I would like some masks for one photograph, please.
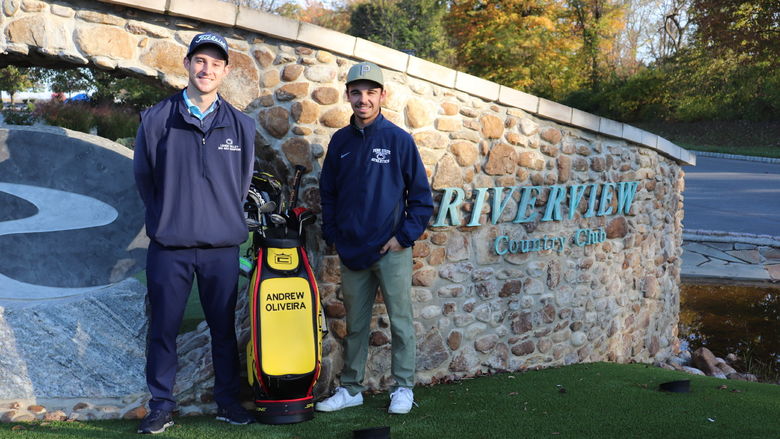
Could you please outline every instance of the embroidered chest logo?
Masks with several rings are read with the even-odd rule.
[[[387,149],[379,148],[373,148],[371,161],[378,163],[385,164],[390,162],[389,158],[391,151]]]
[[[229,138],[227,138],[223,143],[219,145],[218,150],[229,151],[241,151],[241,147],[240,145],[236,145],[233,143],[233,139]]]

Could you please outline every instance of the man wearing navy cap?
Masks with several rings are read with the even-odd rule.
[[[211,336],[212,358],[215,378],[213,396],[218,408],[217,419],[235,424],[248,424],[254,420],[239,402],[239,358],[234,324],[237,295],[239,245],[248,237],[242,206],[250,184],[254,160],[255,123],[251,118],[236,109],[218,95],[217,90],[230,71],[227,42],[222,36],[212,33],[203,33],[193,37],[183,64],[189,76],[186,88],[143,112],[135,143],[134,170],[137,186],[146,209],[145,224],[150,241],[147,256],[147,284],[150,316],[146,373],[150,393],[149,412],[139,426],[138,433],[155,434],[173,425],[172,413],[176,406],[173,394],[177,367],[176,340],[194,277],[198,283],[200,299]]]
[[[379,286],[389,316],[392,341],[392,376],[394,380],[388,412],[392,414],[406,414],[412,409],[415,368],[416,340],[411,299],[412,249],[414,242],[423,232],[433,212],[433,202],[426,172],[414,141],[408,133],[384,118],[380,107],[386,95],[382,70],[372,62],[362,62],[351,67],[347,75],[346,92],[353,111],[349,125],[336,132],[330,142],[320,176],[323,239],[337,250],[341,263],[341,290],[346,311],[347,335],[345,339],[345,364],[340,377],[341,386],[328,398],[317,403],[316,410],[329,412],[361,404],[373,304]]]

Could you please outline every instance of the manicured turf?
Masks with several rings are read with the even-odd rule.
[[[351,438],[353,429],[390,425],[392,438],[543,438],[558,437],[583,438],[775,438],[780,430],[780,386],[700,377],[639,364],[628,365],[593,363],[522,373],[509,373],[414,389],[419,405],[407,416],[391,416],[386,413],[387,393],[367,396],[365,405],[333,413],[318,413],[313,421],[290,425],[265,425],[233,426],[217,422],[210,417],[177,417],[175,426],[159,437],[192,438]],[[135,437],[136,421],[95,421],[0,425],[0,437],[51,438],[80,438]],[[691,379],[691,393],[669,393],[657,391],[659,383],[681,379]]]

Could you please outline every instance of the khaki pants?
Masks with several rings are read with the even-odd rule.
[[[341,264],[342,290],[346,311],[347,335],[345,341],[345,364],[341,377],[341,385],[353,395],[364,390],[363,382],[368,351],[372,310],[375,300],[377,285],[381,288],[390,321],[392,341],[392,375],[396,382],[396,387],[407,387],[411,389],[414,385],[416,345],[411,298],[412,248],[406,248],[396,252],[389,252],[367,269],[354,271]]]

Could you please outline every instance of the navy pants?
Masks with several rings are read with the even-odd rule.
[[[197,277],[200,299],[212,339],[212,356],[215,379],[214,390],[214,399],[218,406],[223,407],[238,403],[239,381],[239,361],[235,328],[235,313],[237,294],[239,247],[211,248],[166,248],[151,241],[147,255],[147,281],[150,310],[150,320],[146,370],[147,382],[152,398],[149,404],[151,410],[173,410],[176,405],[173,393],[178,363],[176,341],[193,281],[193,276]]]

